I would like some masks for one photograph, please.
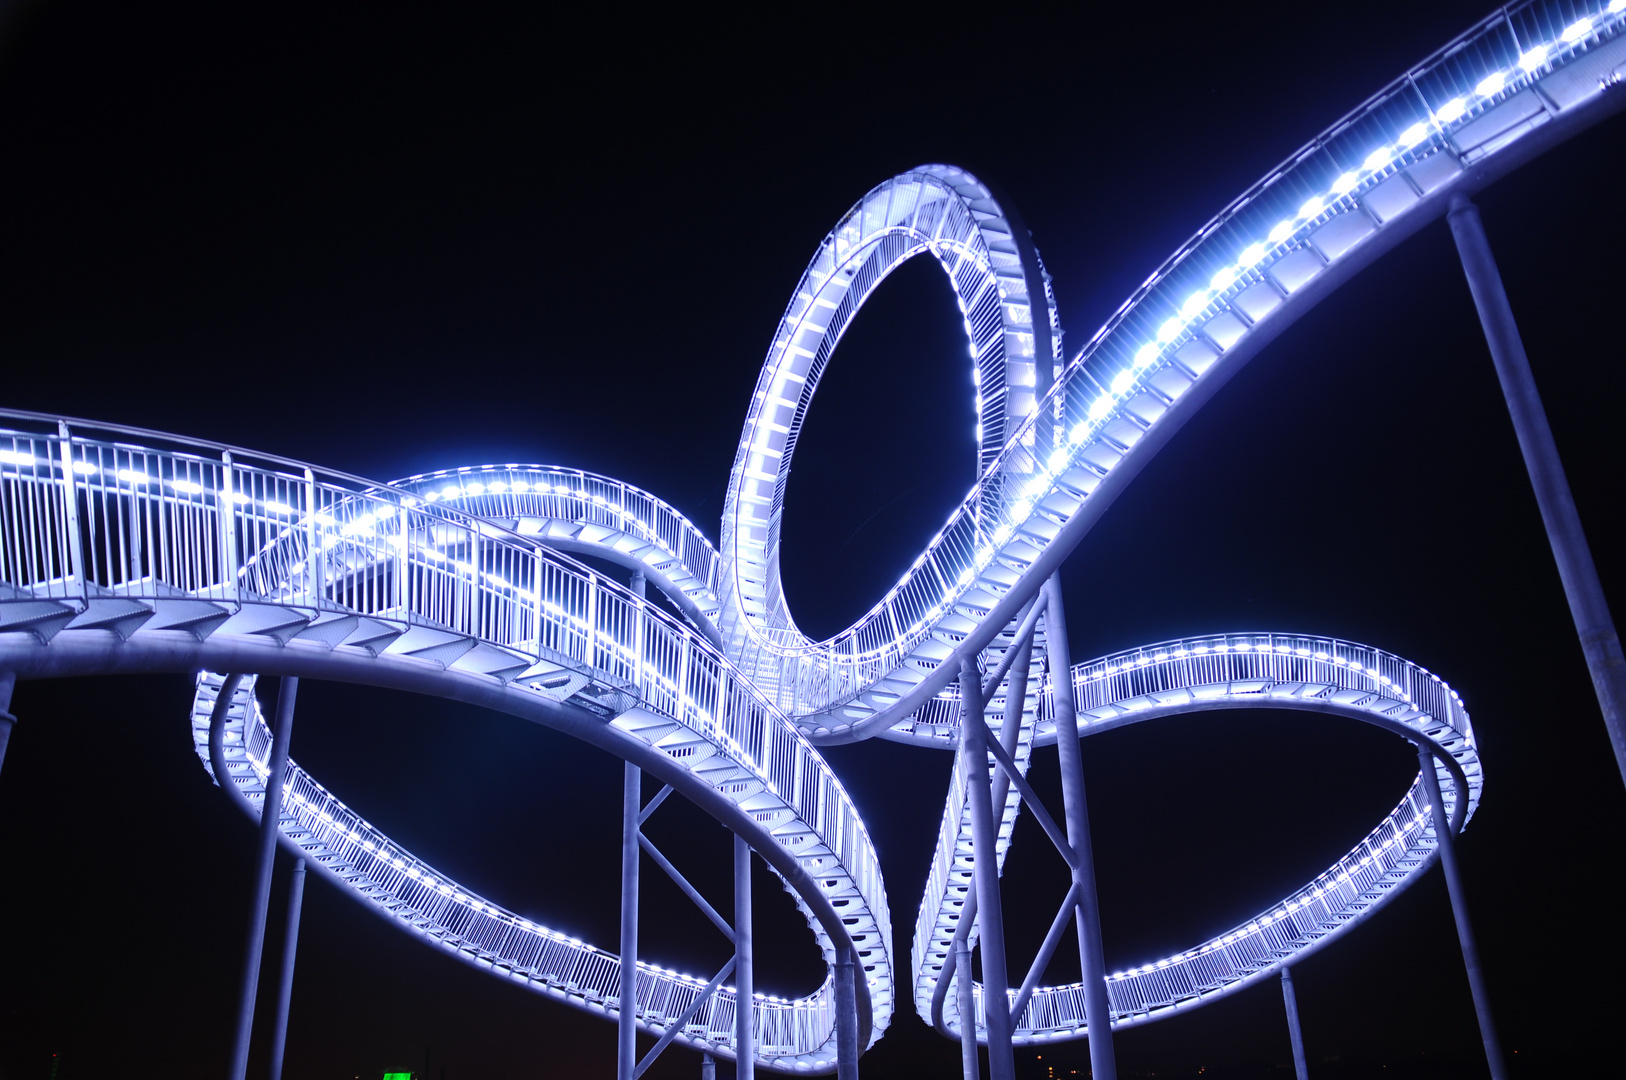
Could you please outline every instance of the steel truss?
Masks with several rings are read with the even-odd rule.
[[[621,1075],[634,1076],[633,1027],[755,1070],[856,1074],[856,1058],[890,1023],[897,975],[886,892],[865,824],[816,747],[877,736],[958,752],[912,949],[915,1008],[969,1054],[992,1035],[996,1076],[1006,1073],[1012,1045],[1089,1036],[1097,1075],[1113,1074],[1109,1029],[1167,1017],[1279,974],[1295,1018],[1288,967],[1360,923],[1443,855],[1494,1071],[1499,1061],[1450,848],[1480,798],[1483,769],[1460,697],[1433,673],[1384,652],[1330,638],[1246,633],[1179,640],[1072,665],[1055,571],[1145,463],[1255,352],[1355,273],[1454,206],[1453,219],[1592,661],[1607,667],[1620,651],[1555,460],[1513,323],[1467,195],[1626,105],[1626,0],[1552,1],[1503,7],[1368,101],[1230,205],[1162,266],[1072,360],[1065,360],[1051,282],[1023,223],[977,177],[949,165],[923,165],[870,190],[819,246],[773,337],[731,473],[719,547],[659,498],[610,478],[552,466],[486,466],[379,483],[225,445],[18,411],[0,434],[0,756],[15,719],[8,711],[15,679],[201,669],[191,719],[199,755],[240,808],[267,819],[246,968],[257,968],[272,844],[405,931],[497,977],[621,1023]],[[1079,738],[1180,712],[1284,707],[1372,722],[1418,745],[1420,778],[1361,844],[1310,883],[1231,931],[1170,956],[1110,974],[1103,969]],[[469,701],[561,730],[625,759],[621,955],[537,925],[465,889],[376,830],[285,757],[253,693],[258,675],[284,676],[290,717],[298,677],[340,679]],[[780,585],[778,530],[790,460],[817,382],[853,316],[887,273],[923,253],[947,272],[965,320],[979,413],[979,482],[908,572],[848,631],[815,643],[797,630]],[[1024,803],[1070,867],[1071,882],[1040,955],[1014,989],[1003,949],[997,875]],[[755,850],[794,895],[829,964],[824,984],[792,1001],[754,994],[749,952],[749,853]],[[736,944],[736,960],[707,980],[640,961],[636,902],[640,849],[676,880]],[[671,790],[688,797],[738,836],[735,923],[712,910],[638,827]],[[1058,824],[1025,781],[1034,747],[1058,743],[1065,804]],[[1044,969],[1070,921],[1078,928],[1084,983],[1043,986]],[[571,559],[586,552],[632,570],[631,591]],[[645,600],[646,579],[677,605],[682,622]],[[981,946],[989,993],[971,982],[971,948]],[[1598,682],[1612,725],[1621,687]],[[643,772],[666,787],[640,806]]]

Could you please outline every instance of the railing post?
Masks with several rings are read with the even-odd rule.
[[[283,676],[279,688],[259,834],[250,919],[238,1003],[238,1013],[228,1080],[244,1080],[260,970],[272,874],[280,825],[282,787],[286,769],[289,741],[298,685],[298,678]],[[251,700],[246,707],[243,747],[247,758],[253,704]],[[219,777],[221,785],[232,782],[226,777]]]
[[[304,472],[307,509],[307,571],[306,578],[309,603],[319,609],[325,594],[325,559],[320,549],[320,534],[317,519],[317,490],[312,469],[306,468]]]
[[[1516,323],[1476,206],[1463,193],[1452,196],[1449,222],[1516,433],[1623,781],[1626,782],[1626,661]]]
[[[1053,709],[1068,840],[1078,864],[1074,877],[1080,888],[1080,899],[1075,916],[1079,945],[1092,1076],[1098,1080],[1116,1080],[1116,1066],[1100,924],[1100,915],[1079,734],[1072,692],[1070,648],[1059,573],[1046,582],[1047,649],[1049,653]]]
[[[963,658],[961,675],[962,741],[970,798],[975,882],[977,886],[989,1068],[991,1080],[1014,1080],[1014,1063],[998,865],[996,849],[998,831],[993,815],[987,733],[980,675],[971,660]]]
[[[290,877],[283,959],[279,981],[279,987],[271,1050],[269,1080],[281,1080],[299,931],[303,892],[306,874],[306,864],[304,858],[296,858]]]
[[[410,533],[409,510],[404,506],[397,506],[398,537],[399,541],[395,575],[397,580],[397,599],[402,620],[411,621]],[[466,632],[478,635],[480,630],[475,624],[475,617],[480,607],[479,596],[481,564],[479,531],[477,526],[471,533],[471,564],[474,569],[469,589],[465,591],[470,606],[469,617],[465,624]]]
[[[1471,993],[1482,1037],[1483,1046],[1492,1080],[1506,1080],[1507,1075],[1469,916],[1449,818],[1446,814],[1437,773],[1437,765],[1431,748],[1419,744],[1419,758],[1424,789],[1428,798],[1435,832]]]
[[[75,472],[70,429],[66,422],[58,421],[58,428],[64,473],[63,484],[65,499],[65,525],[67,532],[67,553],[70,559],[69,575],[77,575],[81,596],[88,605],[89,593],[89,577],[84,558],[77,493],[78,485]]]
[[[617,1080],[633,1080],[637,1063],[636,1047],[638,918],[639,914],[639,863],[638,820],[641,809],[641,769],[630,762],[624,762],[622,834],[620,936],[620,991],[618,1021]]]
[[[1281,973],[1282,989],[1296,1076],[1296,1080],[1308,1080],[1307,1066],[1294,985],[1289,967],[1283,966]]]
[[[645,640],[646,630],[644,612],[641,607],[633,607],[631,617],[636,621],[633,629],[635,664],[634,683],[639,687],[641,694],[644,690]],[[633,571],[629,583],[630,590],[640,600],[645,599],[647,587],[645,575],[640,571]]]
[[[744,839],[736,834],[734,838],[734,924],[736,952],[735,978],[736,982],[736,1080],[754,1080],[755,1033],[754,1026],[754,988],[751,871],[751,849]]]
[[[240,600],[238,594],[235,482],[231,451],[223,451],[222,486],[216,496],[221,526],[223,589],[223,597],[229,596]]]

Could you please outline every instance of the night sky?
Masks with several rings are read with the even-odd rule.
[[[0,403],[236,443],[379,479],[487,461],[561,463],[621,477],[672,502],[713,537],[749,392],[791,290],[822,237],[867,189],[913,164],[951,161],[998,185],[1024,216],[1055,280],[1069,357],[1170,252],[1275,163],[1484,13],[1484,2],[1380,0],[1362,5],[1165,5],[1127,10],[820,6],[731,14],[597,4],[523,20],[446,5],[425,15],[383,5],[251,10],[56,3],[9,10],[0,43]],[[1626,802],[1505,408],[1444,222],[1383,258],[1267,347],[1174,439],[1076,551],[1063,572],[1075,659],[1203,631],[1280,630],[1336,635],[1388,649],[1440,673],[1464,694],[1485,756],[1486,796],[1460,847],[1490,990],[1516,1077],[1618,1070],[1621,844]],[[253,829],[212,785],[189,747],[187,676],[19,684],[0,794],[0,1080],[113,1076],[219,1077],[225,1069],[249,887]],[[1084,743],[1109,971],[1192,945],[1285,895],[1347,851],[1393,806],[1417,771],[1409,746],[1370,727],[1307,714],[1232,712],[1144,725]],[[392,837],[499,904],[612,949],[616,941],[620,763],[544,728],[435,699],[306,681],[294,730],[293,757]],[[929,260],[895,273],[855,321],[812,407],[786,500],[785,575],[793,612],[815,636],[841,630],[897,578],[968,487],[974,471],[970,366],[947,280]],[[1621,317],[1626,119],[1615,117],[1482,193],[1480,202],[1606,589],[1626,609]],[[488,978],[411,940],[313,877],[308,889],[288,1048],[289,1078],[370,1078],[396,1067],[440,1078],[613,1076],[614,1026]],[[1482,1076],[1478,1034],[1439,872],[1295,971],[1312,1076]],[[829,753],[858,802],[883,858],[901,975],[946,789],[949,755],[877,741]],[[1116,1038],[1121,1076],[1282,1076],[1290,1049],[1273,982]],[[1024,969],[1066,887],[1063,866],[1025,815],[1004,881],[1011,952]],[[823,976],[811,936],[772,876],[758,876],[759,990],[804,993]],[[707,974],[728,955],[721,937],[645,863],[644,956]],[[957,1076],[958,1050],[917,1019],[905,981],[891,1032],[861,1061],[865,1077]],[[673,799],[650,831],[720,907],[729,902],[727,832]],[[1084,1071],[1083,1043],[1017,1056],[1025,1076]],[[674,1048],[648,1076],[695,1077],[698,1055]],[[1036,754],[1035,783],[1059,808],[1053,749]],[[1049,977],[1078,977],[1070,938]]]

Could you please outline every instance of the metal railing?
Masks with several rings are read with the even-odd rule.
[[[834,857],[817,870],[821,880],[848,881],[864,907],[843,914],[875,920],[880,940],[870,970],[877,1036],[890,1018],[890,920],[879,862],[867,831],[839,780],[791,722],[701,636],[583,565],[441,501],[275,457],[148,432],[1,410],[14,424],[0,435],[0,630],[9,609],[31,618],[35,605],[54,603],[80,622],[111,602],[134,602],[152,608],[152,626],[191,628],[201,636],[243,617],[259,629],[282,620],[291,636],[332,616],[362,616],[423,654],[547,695],[559,672],[569,673],[572,702],[611,718],[636,704],[677,720],[727,754],[818,836]]]
[[[619,1009],[621,971],[618,957],[572,936],[528,920],[463,887],[386,836],[290,761],[285,781],[281,829],[309,859],[368,904],[410,932],[464,961],[471,961],[548,996],[613,1012]],[[825,1046],[834,1023],[832,983],[828,978],[813,993],[793,1000],[758,994],[753,1006],[759,1051],[765,1058],[803,1053]],[[245,676],[226,714],[225,746],[228,775],[216,781],[236,783],[254,808],[262,808],[271,733],[254,691],[255,677]],[[660,1032],[678,1019],[704,990],[708,980],[640,962],[637,987],[638,1017],[647,1028]],[[724,986],[714,993],[684,1027],[679,1039],[704,1050],[731,1047],[738,999],[733,986]],[[209,725],[223,676],[201,675],[192,713],[193,742],[205,767],[209,769]]]
[[[1223,702],[1235,705],[1329,706],[1427,736],[1453,755],[1467,778],[1467,792],[1460,791],[1446,769],[1440,770],[1448,814],[1465,798],[1464,822],[1477,806],[1483,781],[1471,723],[1457,693],[1434,673],[1390,653],[1338,639],[1287,634],[1230,634],[1196,637],[1146,646],[1075,665],[1069,677],[1082,734]],[[1115,1026],[1145,1022],[1208,997],[1228,992],[1314,948],[1388,900],[1424,869],[1436,845],[1420,777],[1393,811],[1352,850],[1308,884],[1241,924],[1191,949],[1111,974],[1108,985]],[[965,796],[962,764],[957,760],[949,801],[915,929],[913,955],[917,1008],[928,1023],[935,982],[954,975],[947,947],[955,931],[959,897],[951,890],[965,885],[969,867],[955,853],[968,845],[968,831],[956,809]],[[1016,1027],[1019,1041],[1077,1037],[1084,1030],[1084,996],[1081,984],[1037,988]],[[1049,680],[1040,689],[1039,716],[1052,716]],[[949,994],[946,1014],[958,1022],[954,994]],[[1040,738],[1055,731],[1046,718],[1039,723]],[[1000,858],[1010,840],[1002,834]]]
[[[1075,356],[925,550],[893,588],[850,628],[823,642],[812,642],[789,625],[756,627],[737,657],[792,715],[829,713],[839,721],[841,707],[912,656],[949,614],[981,607],[977,593],[1003,594],[1012,569],[1026,567],[1113,468],[1207,367],[1244,337],[1261,311],[1244,294],[1274,306],[1388,220],[1376,192],[1385,186],[1411,200],[1562,112],[1597,95],[1609,73],[1626,61],[1626,6],[1618,0],[1530,0],[1505,6],[1417,65],[1288,158],[1215,217],[1152,274]],[[827,262],[828,240],[812,266]]]

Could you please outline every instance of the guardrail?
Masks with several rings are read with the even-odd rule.
[[[46,642],[66,629],[109,628],[126,637],[138,630],[185,630],[203,639],[224,625],[256,633],[397,651],[500,679],[612,719],[635,705],[669,716],[721,746],[815,832],[840,863],[819,869],[819,877],[848,877],[878,926],[885,961],[871,974],[877,1036],[890,1018],[890,918],[879,863],[870,837],[841,783],[796,727],[700,635],[577,562],[445,503],[286,459],[135,429],[1,410],[13,425],[0,430],[0,630],[23,630]]]

